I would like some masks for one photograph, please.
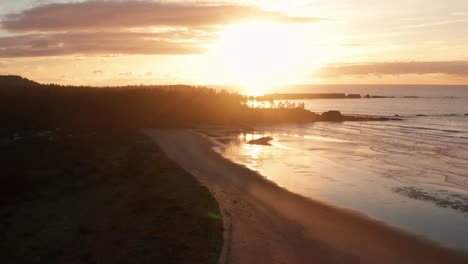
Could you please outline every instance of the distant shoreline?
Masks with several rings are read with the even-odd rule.
[[[363,96],[361,94],[331,93],[276,93],[274,94],[266,94],[263,96],[257,97],[257,99],[264,100],[284,100],[307,99],[359,99],[364,98],[368,99],[375,98],[397,98],[393,96],[379,96],[371,95],[367,94]],[[417,98],[417,96],[408,96],[404,98]]]

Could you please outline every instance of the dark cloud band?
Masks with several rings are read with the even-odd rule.
[[[322,21],[328,19],[305,17],[292,17],[276,12],[265,11],[253,6],[231,5],[201,5],[171,4],[143,1],[130,1],[89,1],[78,3],[51,4],[29,9],[17,14],[8,14],[2,23],[2,27],[11,32],[36,32],[90,30],[102,30],[156,26],[187,26],[191,27],[221,25],[236,23],[251,19],[276,21],[282,23],[306,23]]]
[[[19,57],[58,56],[75,54],[86,55],[132,54],[145,54],[149,55],[158,54],[195,54],[205,52],[200,46],[204,41],[197,41],[197,34],[191,35],[187,32],[144,33],[140,33],[122,32],[118,33],[108,32],[90,32],[86,33],[65,33],[43,34],[33,34],[18,36],[4,37],[0,38],[0,57],[6,58]],[[179,35],[184,35],[186,39],[192,39],[192,41],[181,41],[173,39]]]

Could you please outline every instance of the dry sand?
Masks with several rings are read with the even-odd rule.
[[[171,158],[192,174],[213,193],[221,208],[226,223],[230,229],[225,244],[227,251],[225,263],[351,263],[451,263],[468,263],[467,258],[449,250],[441,248],[414,236],[392,228],[353,211],[335,207],[326,203],[297,195],[274,184],[255,172],[227,160],[212,150],[212,143],[204,137],[189,130],[147,130],[146,132],[158,143]]]

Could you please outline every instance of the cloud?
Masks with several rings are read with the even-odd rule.
[[[454,16],[463,16],[468,15],[468,12],[462,12],[458,11],[456,12],[452,12],[451,15]]]
[[[353,64],[345,64],[331,65],[324,67],[318,72],[318,76],[323,77],[336,77],[344,75],[393,75],[416,74],[420,75],[431,74],[441,74],[464,77],[468,77],[468,61],[427,61],[423,62],[387,62],[375,63]]]
[[[277,12],[265,11],[253,6],[229,4],[208,5],[191,2],[186,4],[178,3],[163,3],[146,0],[132,1],[128,0],[108,1],[92,0],[70,3],[36,0],[41,5],[16,13],[7,14],[1,22],[3,29],[15,35],[0,37],[0,58],[76,55],[102,55],[135,54],[196,54],[204,52],[202,45],[214,40],[218,37],[220,26],[240,22],[251,19],[262,20],[271,20],[283,23],[305,23],[321,21],[326,19],[305,17],[293,17]],[[151,27],[151,31],[156,33],[143,33],[148,31],[147,27]]]
[[[468,22],[468,18],[465,18],[461,19],[451,20],[439,21],[430,23],[426,23],[410,25],[405,26],[402,28],[421,28],[426,27],[437,26],[448,25],[458,23],[464,23]]]
[[[150,55],[163,54],[195,54],[204,52],[200,45],[204,43],[207,36],[202,33],[200,41],[198,32],[171,32],[153,33],[111,32],[93,32],[34,34],[4,37],[0,37],[0,57],[6,58],[23,57],[57,56],[77,54],[86,55],[140,54]],[[180,40],[181,35],[185,41]]]
[[[282,23],[308,23],[329,20],[324,18],[304,17],[293,17],[277,12],[265,11],[253,6],[235,5],[206,5],[163,3],[144,1],[128,1],[90,1],[75,3],[58,3],[39,6],[14,14],[8,14],[2,22],[2,27],[11,32],[37,32],[58,31],[101,30],[156,26],[180,26],[187,27],[223,25],[241,22],[249,19],[272,20]]]
[[[337,43],[339,44],[320,44],[320,46],[330,46],[347,47],[358,47],[363,46],[363,44],[355,43],[341,43],[343,44]]]

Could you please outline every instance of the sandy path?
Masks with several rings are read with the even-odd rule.
[[[199,135],[187,130],[147,130],[146,132],[161,146],[168,155],[210,189],[219,203],[225,217],[230,218],[231,226],[228,248],[227,263],[359,263],[468,263],[467,259],[447,250],[432,245],[415,237],[393,229],[354,212],[337,208],[322,202],[302,197],[277,186],[251,170],[228,161],[211,149],[213,143]]]

